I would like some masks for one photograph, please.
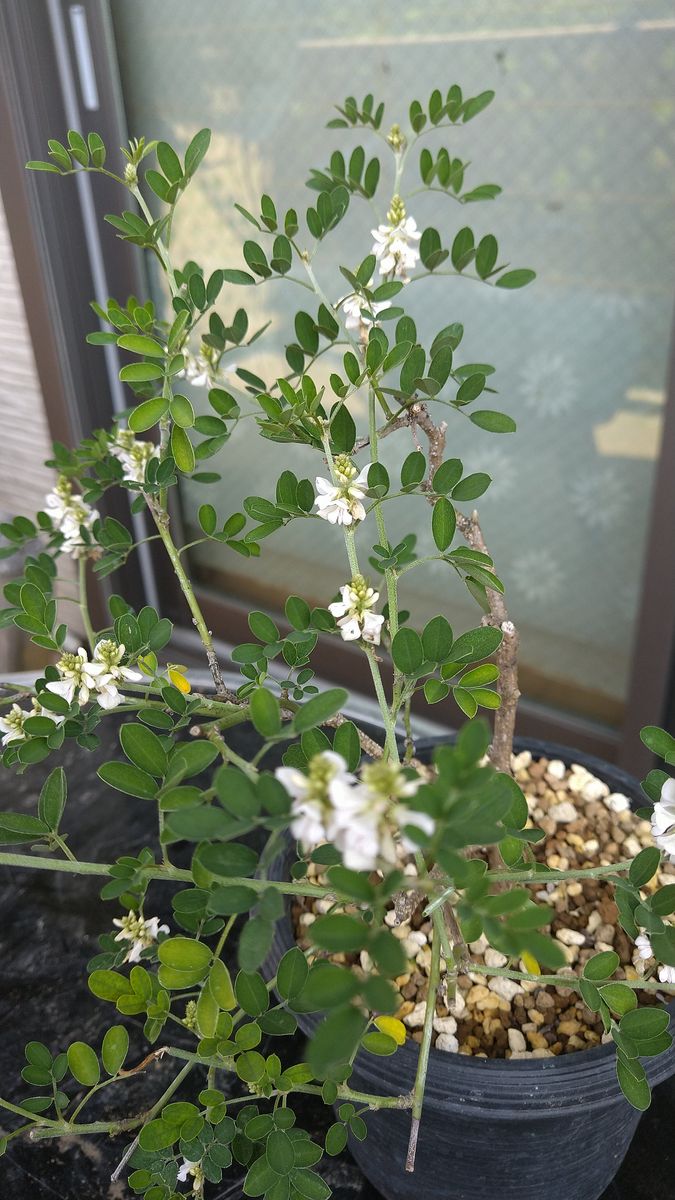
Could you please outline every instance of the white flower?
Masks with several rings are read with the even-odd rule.
[[[100,706],[107,709],[116,707],[124,698],[117,689],[116,684],[120,682],[141,682],[143,677],[140,673],[124,666],[120,665],[125,653],[125,645],[117,643],[110,639],[103,639],[96,644],[93,656],[94,661],[103,665],[106,673],[99,678],[99,694],[97,698]]]
[[[345,866],[353,870],[372,870],[382,861],[394,866],[398,861],[400,848],[408,852],[418,844],[410,838],[400,836],[400,825],[411,825],[430,835],[434,832],[434,821],[429,815],[412,810],[399,802],[414,795],[421,781],[407,778],[398,766],[380,762],[363,767],[360,781],[348,771],[344,758],[331,751],[326,751],[312,757],[306,775],[293,768],[279,767],[275,774],[293,797],[291,831],[307,850],[325,841],[331,841],[341,853]]]
[[[659,801],[654,805],[651,818],[652,834],[657,845],[668,854],[671,862],[675,864],[675,778],[671,777],[665,781],[662,788]]]
[[[127,916],[113,919],[113,924],[121,930],[115,937],[114,941],[131,941],[132,945],[125,957],[125,962],[138,962],[142,952],[153,944],[157,940],[159,932],[169,934],[169,927],[165,925],[160,925],[158,916],[146,919],[130,910]]]
[[[56,665],[61,675],[61,679],[47,684],[47,690],[61,696],[71,704],[75,699],[80,704],[87,704],[92,691],[96,691],[100,685],[100,680],[106,671],[103,663],[90,663],[86,650],[81,646],[76,653],[66,652]]]
[[[212,386],[211,369],[210,363],[202,356],[195,356],[186,350],[185,355],[185,367],[177,373],[176,378],[184,378],[195,387],[199,387]]]
[[[335,484],[321,476],[316,478],[316,494],[315,502],[319,516],[333,524],[348,526],[365,518],[366,513],[362,501],[366,494],[368,474],[371,464],[367,463],[359,473],[347,455],[339,455],[335,461]]]
[[[8,745],[13,742],[25,740],[27,735],[24,731],[23,726],[26,719],[35,714],[26,710],[22,710],[17,703],[13,703],[11,708],[5,716],[0,718],[0,730],[3,734],[2,741],[2,745]]]
[[[367,340],[368,333],[373,323],[369,313],[375,316],[392,306],[390,301],[374,302],[370,303],[356,293],[345,298],[341,305],[345,316],[345,329],[350,332],[357,332],[363,341]],[[366,286],[371,287],[373,280]]]
[[[644,932],[639,934],[635,940],[635,944],[637,955],[640,959],[645,961],[653,957],[653,951],[649,937]],[[663,964],[658,967],[658,977],[661,983],[675,985],[675,967]]]
[[[130,482],[143,483],[148,462],[159,454],[159,448],[154,442],[137,439],[132,431],[128,429],[119,429],[111,448],[111,452],[121,463],[124,474],[124,479]]]
[[[88,658],[87,651],[81,646],[76,653],[65,653],[56,665],[62,679],[47,684],[47,689],[67,700],[69,704],[76,700],[81,705],[87,704],[93,692],[100,707],[106,709],[115,708],[123,699],[116,685],[120,681],[140,682],[143,678],[140,674],[119,664],[125,652],[125,646],[110,640],[103,640],[97,644],[92,662]]]
[[[360,575],[353,579],[351,584],[347,584],[340,588],[341,601],[329,604],[328,610],[337,620],[343,640],[348,641],[360,639],[375,645],[379,645],[384,617],[370,611],[379,599],[379,593],[374,591]]]
[[[387,216],[389,222],[381,225],[371,231],[374,241],[372,251],[379,263],[379,270],[381,275],[393,274],[404,282],[408,281],[407,271],[416,267],[420,257],[417,243],[422,238],[414,219],[405,215],[405,207],[400,197],[395,196]]]
[[[46,511],[55,530],[63,535],[64,539],[62,549],[76,558],[91,551],[91,546],[82,540],[81,528],[91,531],[95,522],[99,519],[99,512],[84,502],[82,496],[73,494],[72,485],[65,476],[60,476],[54,490],[45,497]]]
[[[327,825],[332,809],[345,801],[349,804],[348,794],[351,787],[356,781],[354,776],[348,772],[345,760],[338,754],[331,751],[326,751],[312,757],[308,776],[295,768],[285,767],[277,768],[275,775],[293,798],[291,830],[293,836],[308,849],[329,839]]]
[[[635,945],[639,958],[643,960],[647,960],[653,956],[653,951],[649,937],[645,933],[641,933],[635,940]]]

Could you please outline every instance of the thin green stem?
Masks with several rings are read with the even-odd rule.
[[[204,647],[216,690],[217,695],[222,696],[226,691],[220,667],[213,644],[212,634],[207,625],[200,606],[197,600],[190,580],[183,567],[178,550],[170,534],[168,522],[168,513],[159,509],[147,497],[149,506],[160,537],[164,545],[193,618],[194,623]]]
[[[393,640],[398,630],[398,605],[396,573],[390,568],[386,568],[384,573],[387,592],[388,613],[390,634]],[[378,453],[378,441],[376,403],[375,393],[371,387],[369,394],[369,433],[371,462],[375,463],[379,462]],[[384,547],[389,547],[384,516],[379,500],[374,503],[374,508],[379,540]]]
[[[230,763],[238,768],[249,778],[255,781],[259,773],[257,767],[240,756],[223,739],[218,729],[218,724],[214,723],[204,729],[204,735],[218,750],[225,763]]]
[[[95,641],[95,634],[90,617],[88,604],[87,593],[86,573],[87,561],[86,555],[82,555],[79,559],[78,566],[79,600],[79,606],[83,624],[90,650],[93,652]]]
[[[59,847],[68,860],[75,862],[77,861],[76,857],[71,851],[62,837],[56,833],[52,833],[51,838]]]
[[[414,1170],[417,1144],[422,1113],[432,1034],[440,972],[441,939],[435,926],[431,948],[431,961],[429,971],[429,988],[427,997],[423,1030],[413,1094],[411,1129],[405,1168],[411,1174]]]
[[[582,979],[577,975],[541,974],[535,975],[505,967],[499,968],[472,962],[469,971],[488,976],[500,976],[516,980],[523,980],[535,983],[539,986],[550,985],[575,989],[580,989]],[[675,985],[665,983],[652,979],[626,979],[618,981],[623,985],[636,990],[660,991],[675,995]],[[602,986],[610,980],[601,980],[597,986]]]

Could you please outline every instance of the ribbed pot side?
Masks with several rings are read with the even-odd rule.
[[[431,1050],[415,1171],[409,1175],[404,1168],[411,1118],[406,1110],[373,1111],[367,1115],[368,1137],[364,1142],[350,1141],[350,1149],[366,1177],[389,1200],[598,1200],[623,1162],[641,1115],[624,1100],[616,1081],[614,1046],[606,1045],[554,1058],[525,1060],[485,1059]],[[393,1095],[409,1092],[414,1083],[418,1046],[410,1040],[391,1057],[380,1057],[362,1052],[356,1057],[350,1087],[371,1093]],[[632,777],[603,761],[554,744],[520,738],[516,750],[530,749],[535,757],[559,758],[568,764],[578,761],[615,791],[625,793],[636,808],[642,801],[639,785]],[[643,1060],[652,1087],[675,1072],[675,1047],[655,1059]],[[289,915],[278,923],[270,961],[270,975],[278,959],[295,941]],[[286,876],[293,856],[290,848],[274,862],[269,877],[280,878]],[[448,739],[428,739],[418,745],[419,757],[430,758],[433,748]],[[317,1017],[300,1016],[300,1026],[309,1034],[317,1023]],[[671,1033],[675,1017],[675,1000],[671,1005]]]

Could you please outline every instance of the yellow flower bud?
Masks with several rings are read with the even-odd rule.
[[[525,968],[530,974],[537,975],[541,975],[541,969],[540,965],[534,956],[529,951],[524,951],[522,954],[522,961]]]
[[[377,1017],[374,1022],[379,1030],[392,1038],[398,1046],[403,1045],[406,1040],[406,1030],[404,1024],[398,1019],[394,1017],[385,1015]]]
[[[168,677],[172,685],[178,689],[182,694],[186,695],[191,692],[191,684],[184,674],[175,666],[168,667]]]

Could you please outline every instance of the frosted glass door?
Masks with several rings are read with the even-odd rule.
[[[238,246],[251,231],[232,204],[257,209],[263,191],[303,212],[312,196],[303,186],[309,168],[325,166],[333,149],[351,150],[356,135],[323,129],[333,103],[371,91],[388,106],[384,126],[406,118],[408,99],[459,82],[468,95],[493,87],[498,95],[490,110],[464,129],[439,132],[433,140],[472,160],[472,180],[500,182],[505,192],[498,202],[464,209],[433,193],[407,204],[419,224],[439,227],[446,245],[467,220],[480,232],[494,232],[518,263],[536,268],[537,283],[520,293],[502,292],[447,278],[406,292],[404,301],[425,334],[455,319],[465,324],[464,359],[494,362],[501,405],[519,422],[516,436],[481,434],[461,419],[451,423],[449,447],[470,469],[490,472],[495,482],[479,503],[486,539],[506,584],[509,608],[522,633],[524,691],[534,699],[618,725],[625,699],[653,473],[659,453],[673,296],[672,266],[675,244],[673,83],[675,20],[669,3],[619,0],[610,3],[427,0],[426,4],[384,3],[248,0],[246,6],[203,0],[116,0],[112,6],[130,133],[184,144],[201,125],[214,129],[210,155],[178,210],[174,233],[175,259],[195,258],[206,268],[243,266]],[[296,528],[262,544],[265,570],[213,545],[195,551],[192,562],[204,586],[279,608],[290,591],[323,605],[343,580],[321,522],[298,522]],[[226,515],[250,492],[271,495],[283,449],[255,437],[245,421],[220,456],[225,481],[212,489],[185,486],[182,499],[189,533],[198,504],[209,499]],[[237,361],[271,380],[285,371],[284,347],[294,337],[288,318],[299,304],[292,283],[227,290],[218,306],[227,318],[244,304],[253,328],[271,321],[265,338]],[[358,263],[370,249],[373,212],[356,201],[317,267],[331,296],[339,295],[338,261]],[[414,574],[402,597],[430,617],[444,590],[458,630],[475,622],[476,611],[458,582],[435,564]],[[408,533],[421,520],[418,505],[391,505],[392,537]],[[317,465],[301,447],[283,448],[287,466],[303,477]],[[326,353],[313,372],[318,383],[326,381],[338,358]],[[430,540],[425,512],[421,546]],[[193,401],[203,407],[207,399],[195,389]]]

